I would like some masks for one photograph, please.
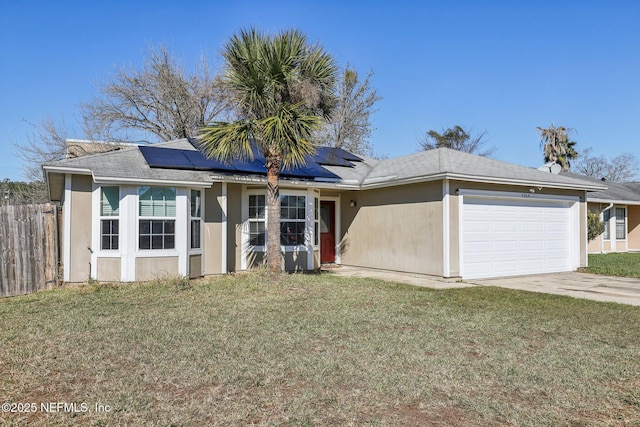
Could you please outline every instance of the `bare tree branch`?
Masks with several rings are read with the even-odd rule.
[[[588,147],[580,153],[574,165],[574,171],[578,173],[611,182],[630,182],[635,180],[639,169],[636,157],[630,153],[624,153],[615,157],[608,159],[602,155],[597,156],[592,154],[593,150],[592,147]]]
[[[374,107],[375,102],[381,99],[377,94],[377,90],[371,87],[370,80],[374,72],[369,72],[363,82],[359,80],[358,73],[347,65],[338,84],[337,103],[334,112],[316,136],[316,140],[320,145],[337,147],[345,149],[354,153],[369,156],[373,156],[373,148],[368,141],[373,129],[370,120],[371,114],[376,111]]]

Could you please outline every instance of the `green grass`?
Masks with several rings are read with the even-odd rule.
[[[640,308],[489,287],[437,290],[386,283],[370,279],[344,279],[328,274],[287,276],[278,284],[266,284],[264,275],[258,273],[190,283],[168,281],[151,285],[87,286],[81,289],[52,291],[0,300],[0,394],[5,402],[86,402],[92,411],[85,413],[0,414],[0,425],[150,425],[154,426],[245,425],[290,425],[453,426],[466,425],[571,426],[640,425]],[[110,413],[95,413],[95,403],[111,406]]]
[[[581,271],[591,273],[614,276],[619,276],[640,278],[640,253],[634,253],[629,252],[625,253],[593,254],[588,255],[588,267],[581,269]]]

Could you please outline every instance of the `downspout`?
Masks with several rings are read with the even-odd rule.
[[[600,253],[603,254],[604,252],[604,237],[601,237],[600,241],[601,251]],[[603,212],[608,210],[612,208],[614,204],[612,201],[608,206],[601,211],[601,214],[603,218]],[[611,235],[611,228],[609,223],[610,237]]]

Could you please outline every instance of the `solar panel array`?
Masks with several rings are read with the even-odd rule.
[[[158,168],[223,172],[233,174],[253,174],[266,175],[265,160],[263,155],[255,150],[256,152],[253,160],[235,161],[228,163],[206,158],[199,150],[172,149],[150,146],[140,146],[139,148],[148,165],[153,168]],[[353,162],[360,162],[362,159],[340,148],[324,147],[317,147],[316,154],[307,157],[305,165],[292,168],[284,168],[281,172],[281,176],[286,177],[310,179],[339,179],[339,176],[323,167],[328,166],[353,167]]]

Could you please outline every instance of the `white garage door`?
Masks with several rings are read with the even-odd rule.
[[[463,201],[463,225],[462,234],[463,256],[462,260],[463,268],[462,274],[464,278],[482,278],[566,271],[572,270],[572,225],[571,204],[566,202],[502,199],[492,199],[480,197],[465,197]]]

